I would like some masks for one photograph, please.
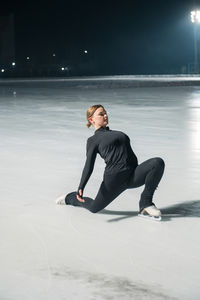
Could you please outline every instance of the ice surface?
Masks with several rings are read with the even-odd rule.
[[[64,80],[28,81],[12,81],[0,82],[0,178],[1,182],[0,219],[1,244],[0,249],[0,300],[46,299],[50,300],[61,299],[98,299],[199,299],[200,295],[200,237],[200,197],[199,181],[200,175],[200,86],[118,88],[114,86],[97,87],[88,85],[66,85]],[[89,106],[100,103],[104,105],[109,114],[109,127],[127,133],[131,140],[131,144],[140,162],[152,157],[159,156],[165,160],[166,166],[165,173],[154,198],[155,203],[163,212],[163,222],[154,222],[137,218],[138,202],[142,188],[125,191],[101,213],[93,214],[81,208],[55,205],[55,198],[61,194],[77,190],[85,160],[86,139],[94,133],[94,129],[86,127],[85,113]],[[94,171],[84,191],[84,195],[95,197],[103,177],[104,163],[98,155]]]

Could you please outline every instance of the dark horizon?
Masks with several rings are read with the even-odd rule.
[[[108,2],[103,1],[96,3],[89,1],[72,3],[58,2],[54,5],[44,1],[39,4],[23,2],[19,4],[11,3],[5,4],[0,16],[13,14],[15,26],[15,56],[16,64],[24,64],[28,55],[33,65],[48,64],[56,64],[74,68],[85,67],[85,75],[143,74],[172,74],[183,73],[194,60],[194,44],[193,25],[190,20],[190,11],[197,6],[198,1],[160,1],[156,0],[150,1],[138,1]]]

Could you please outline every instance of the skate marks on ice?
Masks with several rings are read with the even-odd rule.
[[[146,300],[150,299],[161,300],[176,300],[177,298],[169,296],[162,291],[161,287],[159,291],[159,285],[153,286],[146,285],[142,283],[136,283],[131,281],[127,278],[123,277],[119,277],[105,274],[85,272],[86,271],[77,271],[66,268],[60,267],[62,268],[56,268],[52,270],[52,276],[56,279],[60,281],[64,280],[63,284],[65,284],[66,280],[69,281],[76,282],[75,286],[77,292],[79,289],[83,292],[82,288],[87,289],[87,295],[90,294],[88,299],[95,300],[115,300],[119,299],[128,300],[137,299]],[[72,283],[71,287],[74,285]]]
[[[173,206],[163,207],[165,208],[160,208],[162,213],[162,218],[160,222],[164,222],[169,221],[174,218],[193,217],[200,217],[200,200],[194,200],[192,201],[188,201],[172,205]],[[106,222],[114,222],[121,221],[125,219],[134,217],[138,216],[138,212],[132,211],[118,211],[103,209],[103,210],[99,212],[99,214],[114,215],[121,216],[109,220]]]

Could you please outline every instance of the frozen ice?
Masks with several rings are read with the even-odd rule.
[[[200,175],[200,88],[198,84],[199,78],[177,77],[119,77],[115,77],[44,80],[5,80],[0,82],[0,178],[1,182],[0,221],[1,244],[0,249],[0,300],[49,299],[82,299],[199,299],[200,293],[200,241],[199,237],[200,197],[199,181]],[[93,104],[103,104],[109,114],[109,129],[121,130],[130,137],[132,147],[140,162],[152,157],[163,157],[166,165],[165,172],[153,200],[163,213],[163,222],[154,222],[137,217],[138,211],[138,201],[142,188],[125,191],[104,210],[96,215],[82,208],[55,205],[55,199],[62,194],[77,190],[85,160],[87,138],[94,134],[94,129],[86,127],[86,109]],[[98,155],[94,170],[83,194],[94,198],[102,181],[105,163]],[[157,82],[157,84],[140,86],[133,84],[133,80]],[[162,86],[163,81],[171,84]],[[179,81],[178,87],[173,83]]]

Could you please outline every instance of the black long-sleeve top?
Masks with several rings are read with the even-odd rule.
[[[93,171],[95,161],[97,153],[104,159],[106,164],[105,171],[108,174],[113,174],[120,171],[136,168],[138,164],[138,160],[131,147],[129,137],[124,133],[120,131],[112,130],[108,127],[101,127],[96,130],[93,136],[89,137],[87,141],[86,154],[87,157],[78,189],[78,192],[80,188],[83,191]]]

